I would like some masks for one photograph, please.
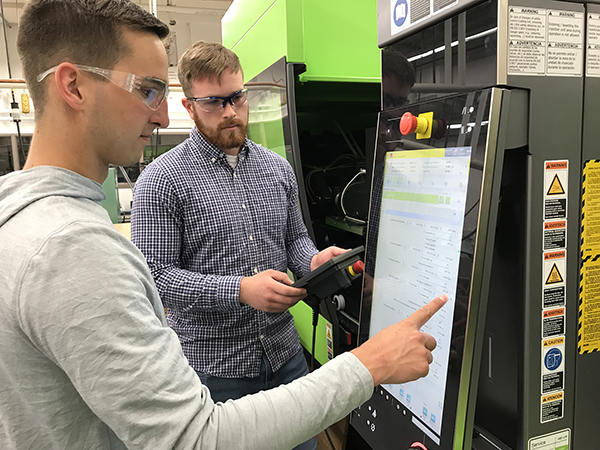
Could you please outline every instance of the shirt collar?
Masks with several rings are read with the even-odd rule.
[[[211,159],[221,159],[226,161],[225,153],[218,147],[213,144],[203,135],[197,130],[195,125],[190,132],[190,138],[195,147],[199,150],[200,154]],[[250,148],[251,141],[246,137],[243,145],[239,152],[240,160],[248,156]]]

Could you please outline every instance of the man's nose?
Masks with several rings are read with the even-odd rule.
[[[231,101],[232,100],[229,100],[224,103],[222,115],[227,118],[232,117],[236,117],[237,113]]]
[[[170,122],[168,111],[168,103],[166,99],[163,102],[150,118],[150,122],[155,123],[161,128],[167,128]]]

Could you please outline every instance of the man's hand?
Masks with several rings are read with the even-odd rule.
[[[426,305],[422,307],[407,318],[382,330],[362,345],[352,351],[368,369],[372,376],[375,385],[405,383],[427,375],[429,371],[429,365],[433,360],[432,352],[436,346],[435,338],[425,333],[421,333],[420,329],[447,301],[447,296],[443,295],[436,298]]]
[[[305,289],[293,287],[289,286],[293,283],[286,273],[274,270],[267,270],[250,277],[243,277],[240,286],[239,299],[240,303],[247,304],[256,309],[268,312],[281,312],[286,310],[293,306],[299,301],[306,297],[307,293]]]
[[[342,249],[335,246],[331,246],[313,256],[311,260],[310,267],[311,272],[326,262],[334,257],[349,251],[349,249]]]

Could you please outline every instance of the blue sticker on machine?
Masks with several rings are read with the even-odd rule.
[[[557,348],[551,348],[546,354],[544,360],[545,367],[549,370],[556,370],[561,365],[562,359],[562,352]]]
[[[393,9],[393,19],[396,26],[401,27],[407,19],[408,11],[408,5],[407,0],[397,0],[396,4]]]

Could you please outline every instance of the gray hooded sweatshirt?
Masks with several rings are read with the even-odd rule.
[[[0,386],[0,446],[1,450],[190,449],[289,449],[338,420],[370,397],[374,383],[367,369],[353,354],[343,354],[313,373],[286,386],[216,405],[183,355],[176,334],[165,325],[163,307],[142,253],[113,227],[101,203],[104,197],[100,184],[65,169],[44,166],[0,177]]]

